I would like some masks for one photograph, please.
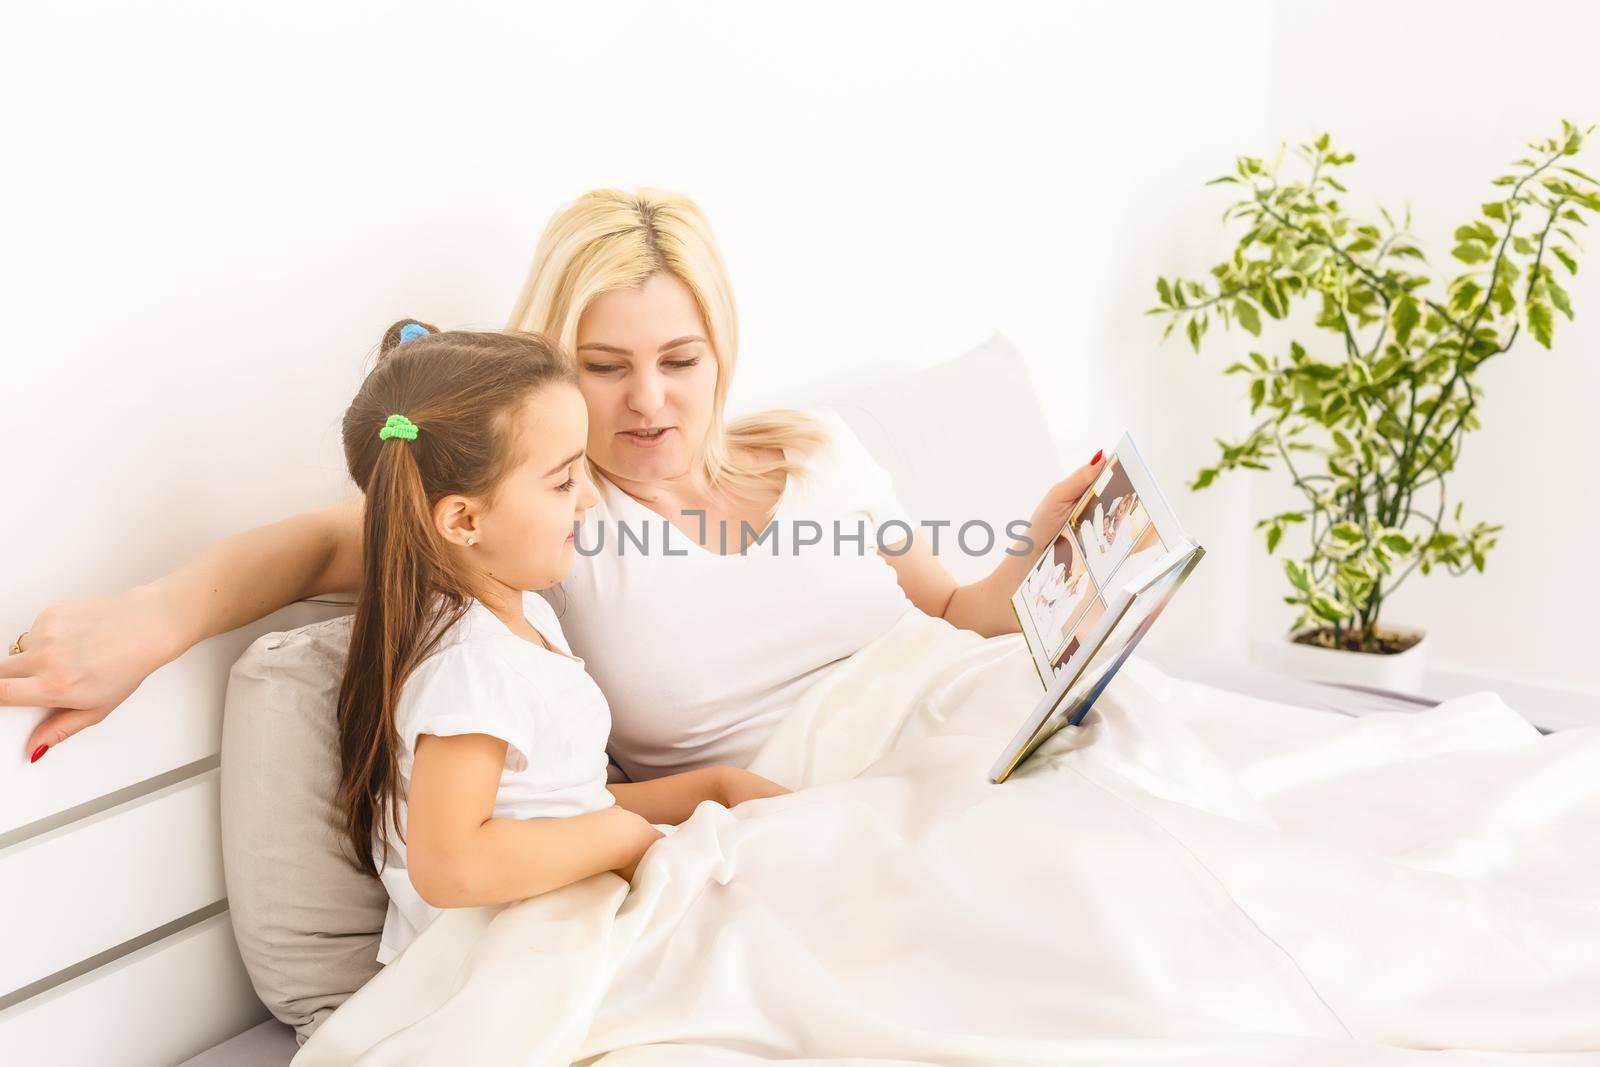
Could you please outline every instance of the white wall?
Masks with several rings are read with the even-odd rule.
[[[1449,229],[1471,214],[1500,166],[1562,117],[1600,119],[1600,86],[1585,63],[1600,12],[1583,4],[1548,4],[1510,16],[1501,4],[1251,4],[806,6],[804,18],[739,3],[508,6],[362,5],[46,7],[7,16],[12,51],[0,85],[16,109],[1,148],[9,227],[0,248],[7,500],[0,555],[8,561],[0,633],[20,631],[49,600],[119,588],[170,569],[210,540],[347,492],[335,427],[381,327],[407,313],[452,325],[501,325],[548,212],[589,186],[657,184],[691,191],[707,209],[726,248],[741,301],[745,340],[735,407],[794,402],[954,356],[998,327],[1028,354],[1039,390],[1058,413],[1056,444],[1074,465],[1130,427],[1211,555],[1154,640],[1212,656],[1242,656],[1246,637],[1283,627],[1278,574],[1249,527],[1274,493],[1270,479],[1234,479],[1194,496],[1180,486],[1245,419],[1234,381],[1219,374],[1241,337],[1195,358],[1142,315],[1155,273],[1200,272],[1230,246],[1217,215],[1227,196],[1202,185],[1236,155],[1329,129],[1356,153],[1354,204],[1413,202],[1420,231],[1444,263]],[[1429,626],[1448,687],[1468,668],[1496,679],[1554,685],[1581,702],[1600,694],[1600,659],[1589,652],[1595,572],[1578,566],[1600,516],[1592,481],[1600,264],[1577,277],[1578,322],[1561,321],[1554,353],[1526,346],[1485,371],[1484,431],[1471,438],[1453,487],[1474,513],[1509,526],[1485,576],[1415,581],[1393,603],[1393,617]],[[1367,75],[1340,82],[1329,73],[1354,64]],[[1495,76],[1475,74],[1494,44]]]
[[[1304,140],[1325,129],[1359,158],[1349,170],[1347,204],[1374,215],[1377,202],[1400,209],[1408,202],[1438,278],[1466,269],[1449,255],[1453,228],[1472,219],[1497,190],[1489,184],[1530,140],[1558,135],[1562,117],[1586,126],[1600,121],[1600,80],[1595,71],[1595,42],[1600,40],[1600,6],[1586,3],[1390,2],[1346,0],[1275,6],[1268,125],[1275,139]],[[1558,317],[1554,348],[1548,352],[1527,338],[1480,372],[1482,430],[1468,437],[1450,486],[1452,499],[1466,501],[1465,516],[1506,526],[1483,575],[1414,577],[1392,601],[1392,619],[1425,625],[1436,641],[1436,688],[1445,693],[1487,684],[1562,708],[1600,715],[1600,658],[1595,651],[1600,580],[1594,561],[1595,533],[1600,527],[1600,436],[1595,429],[1600,388],[1600,228],[1572,285],[1576,321]],[[1255,625],[1267,631],[1286,622],[1272,596],[1282,573],[1256,555]],[[1593,174],[1600,165],[1600,140],[1594,140],[1576,163]]]
[[[1157,270],[1200,269],[1222,248],[1205,179],[1264,136],[1264,4],[1104,6],[811,4],[787,18],[768,5],[212,5],[168,3],[137,8],[40,5],[11,19],[0,89],[23,108],[0,145],[9,211],[0,257],[7,409],[0,431],[8,492],[0,555],[7,565],[0,634],[19,632],[49,600],[112,590],[166,571],[217,537],[347,493],[336,427],[381,328],[408,313],[450,325],[502,325],[546,217],[559,203],[596,184],[676,186],[701,200],[723,239],[743,307],[744,347],[735,407],[793,401],[954,356],[999,327],[1029,354],[1039,387],[1058,412],[1057,444],[1075,465],[1130,426],[1175,486],[1197,463],[1213,430],[1236,423],[1231,382],[1175,345],[1157,349],[1158,325],[1142,317]],[[1165,638],[1210,648],[1239,643],[1247,601],[1230,590],[1254,549],[1235,536],[1248,505],[1242,484],[1180,508],[1213,553]]]

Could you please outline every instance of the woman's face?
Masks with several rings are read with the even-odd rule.
[[[589,412],[588,457],[602,470],[625,481],[648,482],[684,476],[700,462],[711,423],[718,368],[699,309],[688,287],[672,273],[656,272],[639,288],[608,291],[593,300],[579,318],[576,346],[580,388]]]

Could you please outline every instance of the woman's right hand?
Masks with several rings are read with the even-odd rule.
[[[0,706],[54,708],[35,728],[27,741],[26,753],[33,761],[80,730],[101,721],[139,687],[146,677],[179,654],[183,646],[172,632],[171,614],[159,589],[143,585],[117,595],[57,603],[43,609],[21,639],[21,653],[0,658]]]
[[[34,758],[88,726],[100,722],[158,668],[175,659],[200,640],[236,629],[306,596],[357,589],[360,585],[363,502],[358,494],[332,505],[231,536],[204,550],[172,574],[118,595],[59,603],[46,608],[28,630],[19,655],[0,658],[0,705],[57,709],[35,728],[26,752]]]
[[[719,774],[717,799],[726,807],[731,808],[750,800],[786,795],[792,791],[787,787],[742,768],[729,765],[720,765],[715,768]]]

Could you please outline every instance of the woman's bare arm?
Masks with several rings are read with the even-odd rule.
[[[28,629],[20,654],[0,658],[0,706],[57,708],[30,735],[25,751],[34,759],[85,727],[99,722],[129,696],[149,674],[205,638],[234,629],[306,596],[355,589],[360,575],[362,498],[358,497],[227,538],[206,549],[173,573],[117,595],[53,604],[43,610]]]
[[[1039,555],[1063,527],[1073,506],[1092,484],[1101,469],[1101,452],[1093,460],[1050,488],[1034,512],[1024,536],[1011,545],[1011,550],[988,576],[967,585],[959,585],[924,540],[913,537],[909,548],[898,555],[880,551],[880,556],[895,570],[899,584],[913,604],[926,614],[944,619],[953,625],[989,637],[1018,631],[1020,626],[1009,600]]]
[[[913,538],[910,547],[899,555],[880,553],[896,572],[901,588],[916,607],[927,615],[943,618],[954,626],[991,637],[1018,631],[1019,624],[1010,604],[1010,595],[1024,578],[1033,560],[1032,556],[1007,556],[992,573],[973,583],[961,586],[939,560],[925,540]]]
[[[301,514],[224,539],[206,549],[176,571],[150,584],[161,592],[176,631],[168,637],[181,643],[180,652],[208,637],[227,632],[308,596],[356,590],[360,580],[363,498],[357,495],[323,509]]]
[[[493,905],[535,896],[604,871],[625,871],[627,878],[648,847],[662,836],[641,816],[618,805],[582,815],[562,818],[495,818],[493,812],[507,742],[484,733],[443,737],[425,734],[418,738],[407,805],[407,865],[412,884],[427,903],[440,908]]]
[[[722,777],[725,767],[713,766],[666,776],[636,783],[612,783],[607,786],[618,806],[638,814],[651,823],[677,825],[689,817],[700,803],[708,799],[727,804]]]

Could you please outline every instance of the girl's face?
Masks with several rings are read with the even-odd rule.
[[[593,300],[580,316],[576,344],[580,388],[589,413],[588,456],[600,469],[622,480],[652,482],[685,476],[699,464],[711,424],[719,368],[699,309],[689,288],[675,275],[659,271],[638,288],[608,291]]]
[[[459,496],[443,498],[436,507],[436,517],[449,540],[457,544],[471,566],[493,580],[515,589],[536,590],[554,585],[569,574],[575,553],[574,525],[597,500],[583,463],[588,426],[587,409],[578,390],[565,384],[547,386],[533,393],[511,420],[512,466],[488,501],[471,501]],[[450,509],[452,500],[458,502],[454,516],[438,514]],[[469,547],[464,542],[468,536],[476,541]]]

